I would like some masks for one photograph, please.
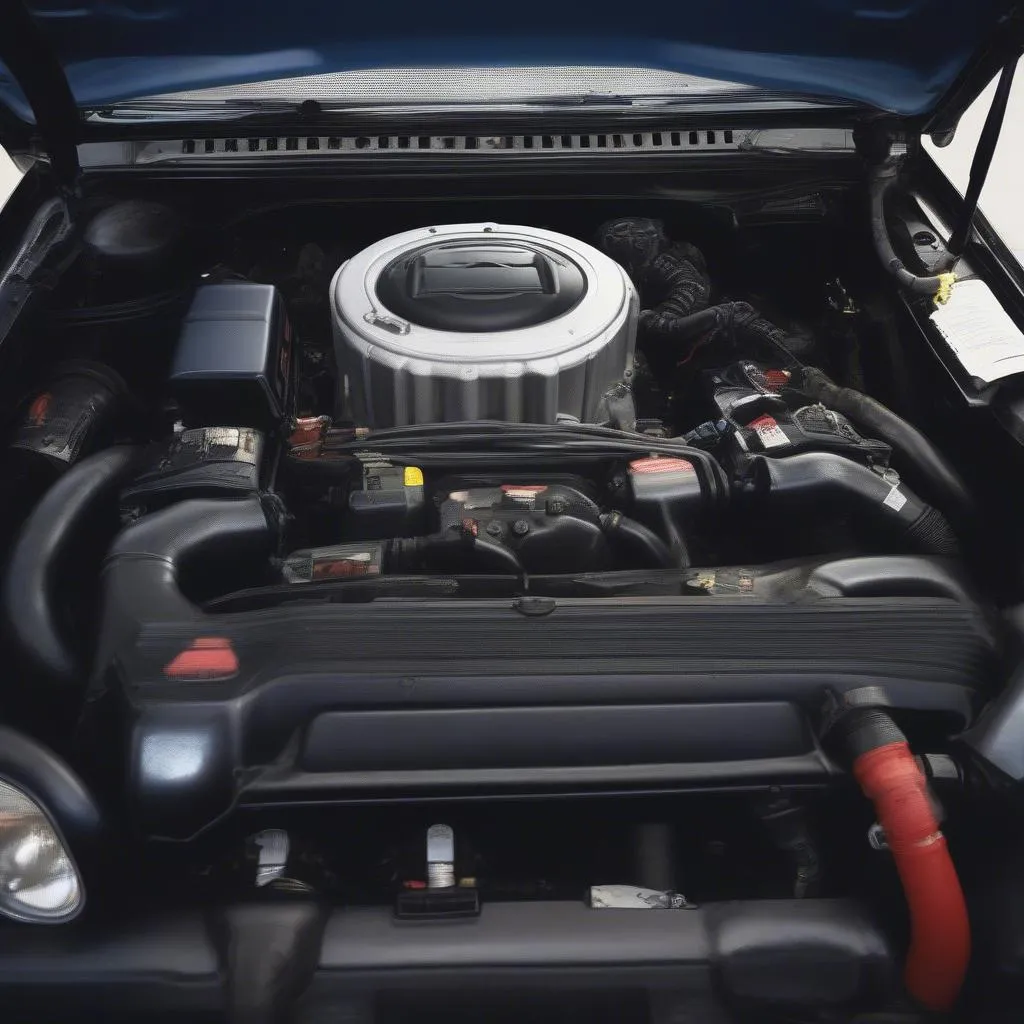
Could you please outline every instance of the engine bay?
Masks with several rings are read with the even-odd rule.
[[[277,540],[267,564],[217,568],[216,592],[200,578],[193,585],[205,601],[257,586],[269,602],[274,589],[426,574],[520,577],[766,564],[824,553],[955,555],[977,509],[960,472],[921,431],[846,380],[862,383],[867,356],[854,324],[875,341],[893,326],[857,307],[839,279],[818,282],[817,325],[786,317],[775,323],[753,303],[719,289],[699,248],[669,235],[662,220],[625,216],[588,227],[589,243],[546,229],[484,223],[442,225],[397,233],[365,247],[335,266],[320,245],[306,241],[245,267],[219,262],[175,290],[152,292],[162,260],[195,269],[179,214],[158,203],[130,200],[100,210],[85,231],[89,304],[52,313],[78,348],[98,347],[103,360],[75,358],[22,398],[10,452],[25,479],[41,481],[115,437],[146,446],[119,499],[122,525],[186,499],[261,496]],[[152,327],[163,350],[142,362],[118,336]],[[111,274],[138,297],[102,302]],[[881,342],[871,354],[876,375],[898,356]],[[130,249],[132,278],[121,273]]]
[[[315,906],[322,968],[374,934],[404,971],[418,956],[391,924],[417,925],[437,953],[479,971],[519,969],[504,930],[586,951],[603,970],[672,936],[730,1007],[720,1019],[855,1020],[853,1006],[903,1006],[885,995],[909,926],[914,999],[939,1010],[956,1000],[967,958],[959,882],[944,877],[945,917],[917,892],[900,901],[906,849],[920,842],[873,773],[895,772],[921,828],[941,825],[966,865],[979,858],[976,752],[998,742],[977,717],[1003,679],[1014,643],[1001,610],[1020,601],[1018,498],[1000,480],[1017,456],[995,430],[967,422],[850,214],[861,198],[838,188],[809,216],[775,198],[741,199],[728,208],[651,197],[511,198],[254,204],[217,213],[163,197],[95,199],[75,250],[34,315],[32,338],[0,385],[7,395],[4,613],[10,652],[26,685],[10,704],[13,717],[70,758],[128,840],[98,871],[119,917],[177,906]],[[211,931],[218,957],[247,935],[254,951],[268,934],[244,915]],[[586,1019],[654,1020],[625,986]],[[681,923],[621,934],[622,909],[673,911]],[[407,1019],[406,997],[370,987],[382,1020]],[[494,929],[470,949],[444,928],[455,919]],[[307,926],[280,920],[281,942],[295,953]],[[509,993],[509,1005],[536,1020],[551,1012]],[[277,968],[249,985],[270,1002]]]
[[[1024,267],[1005,204],[1024,25],[1016,0],[960,5],[952,19],[934,3],[696,4],[615,10],[565,4],[541,12],[539,32],[486,5],[70,4],[10,0],[0,49],[0,1023],[275,1024],[1017,1024],[1024,995],[1024,350]]]

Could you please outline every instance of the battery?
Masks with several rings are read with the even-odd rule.
[[[281,297],[273,286],[248,282],[235,282],[199,287],[182,326],[169,379],[170,391],[179,405],[185,425],[195,427],[227,422],[270,431],[283,423],[289,414],[293,391],[292,335]]]

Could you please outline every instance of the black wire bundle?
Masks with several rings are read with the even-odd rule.
[[[660,220],[636,217],[608,221],[598,231],[598,243],[601,249],[625,269],[638,290],[642,306],[639,322],[647,337],[689,349],[682,361],[687,363],[697,349],[724,338],[737,348],[756,346],[770,349],[790,366],[798,364],[786,342],[787,334],[746,302],[726,302],[710,307],[711,286],[705,259],[699,249],[688,243],[670,241]]]
[[[361,455],[376,453],[398,463],[406,461],[421,466],[480,466],[490,469],[520,464],[532,467],[549,462],[563,465],[568,457],[583,461],[602,461],[617,457],[641,457],[653,454],[674,456],[693,463],[711,502],[725,502],[730,487],[725,472],[713,456],[678,439],[658,439],[599,426],[583,424],[544,425],[493,421],[424,424],[379,430],[362,439],[354,439],[349,435],[327,438],[321,457],[307,464],[313,466],[332,461],[347,461]]]

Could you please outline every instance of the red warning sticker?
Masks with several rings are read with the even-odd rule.
[[[785,433],[774,418],[768,415],[763,415],[750,423],[749,427],[755,431],[764,448],[769,449],[788,445],[789,441]]]
[[[685,459],[663,456],[654,456],[632,461],[629,465],[630,471],[634,473],[662,473],[683,472],[688,473],[695,472],[693,465]]]
[[[763,375],[765,388],[775,391],[784,389],[789,383],[791,376],[790,371],[779,369],[765,369]]]

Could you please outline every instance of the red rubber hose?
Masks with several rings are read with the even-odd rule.
[[[891,850],[905,893],[911,917],[911,941],[904,973],[906,989],[922,1005],[935,1011],[950,1010],[960,992],[970,957],[970,931],[965,901],[956,871],[929,799],[925,780],[906,742],[891,742],[858,756],[854,762],[854,774],[865,795],[872,801]]]

